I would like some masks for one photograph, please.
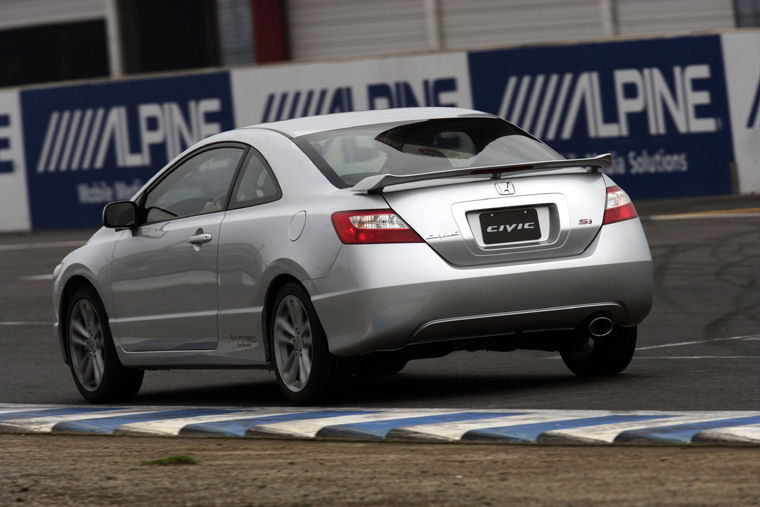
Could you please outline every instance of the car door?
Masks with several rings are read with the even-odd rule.
[[[236,171],[246,151],[243,146],[224,144],[202,148],[180,161],[138,199],[140,226],[125,232],[116,245],[112,267],[112,290],[115,315],[111,322],[118,336],[118,342],[126,351],[210,350],[217,346],[217,253],[220,228]]]
[[[265,361],[265,348],[263,344],[261,316],[263,307],[262,275],[273,259],[284,250],[277,240],[288,242],[287,230],[291,215],[283,214],[278,202],[282,196],[282,191],[269,165],[259,152],[252,148],[243,164],[231,195],[228,209],[221,227],[219,251],[219,351],[240,357],[244,356],[252,362]]]

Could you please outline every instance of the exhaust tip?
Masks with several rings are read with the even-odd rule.
[[[603,337],[608,335],[612,332],[614,325],[611,319],[605,316],[598,316],[592,319],[591,319],[587,327],[588,331],[590,335],[598,338]]]

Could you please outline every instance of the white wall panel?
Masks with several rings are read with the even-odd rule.
[[[252,26],[252,18],[250,0],[216,0],[217,25],[218,29],[220,50],[223,65],[236,65],[251,64],[255,62]]]
[[[740,193],[760,193],[760,51],[760,29],[741,33],[722,34],[722,43],[727,84],[733,139],[739,181]]]
[[[615,0],[616,6],[618,33],[624,35],[683,32],[732,28],[735,24],[732,0]]]
[[[735,27],[733,0],[427,0],[434,2],[439,18],[441,49],[461,49],[543,42],[568,41],[606,36],[611,32],[621,35],[681,33]],[[428,40],[429,26],[426,22],[425,0],[289,0],[288,10],[292,57],[296,60],[350,56],[364,56],[431,49]]]
[[[106,18],[106,0],[0,0],[0,29],[8,29],[32,25],[69,22],[73,21],[100,18]]]
[[[418,0],[289,0],[287,11],[291,56],[295,60],[320,59],[338,57],[385,54],[428,49],[423,0]]]
[[[472,0],[468,1],[456,0],[439,0],[441,18],[443,46],[448,49],[453,49],[517,44],[531,42],[569,40],[596,37],[602,35],[599,0]]]
[[[236,125],[241,126],[270,121],[328,113],[332,103],[337,105],[339,111],[378,109],[408,106],[410,97],[414,97],[418,105],[472,107],[471,93],[466,52],[452,52],[401,57],[381,58],[342,62],[303,63],[235,69],[230,72]],[[379,85],[388,93],[374,96],[371,90]],[[436,83],[446,85],[439,88]]]

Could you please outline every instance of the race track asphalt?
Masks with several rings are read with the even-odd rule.
[[[397,407],[610,410],[760,410],[760,213],[743,211],[708,215],[671,216],[696,212],[722,210],[757,210],[760,206],[760,196],[698,199],[637,202],[654,258],[656,287],[653,311],[639,327],[639,348],[630,367],[618,377],[580,380],[567,370],[557,354],[523,351],[505,353],[487,352],[458,352],[443,358],[413,361],[398,376],[357,379],[330,405],[358,407]],[[92,230],[75,230],[0,235],[0,403],[83,404],[60,355],[52,323],[50,272],[60,259],[77,244],[84,242]],[[251,370],[179,370],[147,372],[142,390],[130,405],[189,406],[283,406],[272,372]]]

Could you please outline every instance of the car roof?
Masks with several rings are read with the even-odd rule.
[[[344,128],[366,125],[419,120],[471,116],[494,116],[490,114],[470,109],[446,107],[413,107],[340,113],[313,116],[259,124],[243,127],[242,130],[249,129],[262,129],[275,130],[291,137],[297,137],[310,134]]]

